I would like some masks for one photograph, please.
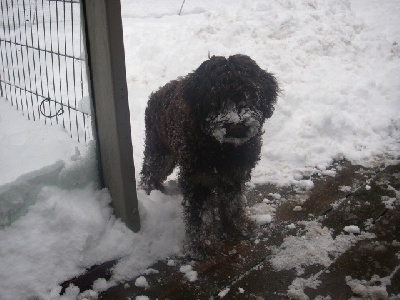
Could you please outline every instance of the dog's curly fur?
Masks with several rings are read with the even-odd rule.
[[[214,56],[202,63],[198,69],[184,77],[171,81],[150,96],[145,115],[146,137],[143,167],[141,173],[141,185],[148,193],[154,189],[163,190],[163,182],[176,166],[180,167],[179,182],[184,198],[184,212],[189,250],[208,253],[218,249],[219,241],[225,238],[236,238],[251,233],[251,224],[244,213],[244,185],[250,178],[252,171],[260,157],[262,129],[263,122],[272,115],[279,90],[275,77],[260,68],[250,57],[238,54],[227,58]]]

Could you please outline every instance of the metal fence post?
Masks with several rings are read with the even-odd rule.
[[[83,0],[82,6],[86,35],[87,52],[94,112],[95,126],[99,151],[101,172],[103,184],[110,190],[116,215],[122,219],[131,230],[138,231],[140,227],[136,189],[131,138],[130,116],[129,112],[124,50],[120,0]]]

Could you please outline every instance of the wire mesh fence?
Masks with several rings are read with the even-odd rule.
[[[85,54],[82,28],[81,23],[81,7],[78,0],[0,0],[0,92],[2,96],[31,120],[36,121],[40,120],[46,124],[61,124],[71,136],[79,141],[87,141],[92,139],[90,108],[90,102],[86,69]]]

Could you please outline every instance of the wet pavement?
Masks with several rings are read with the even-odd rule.
[[[400,164],[395,162],[387,166],[380,165],[370,169],[352,165],[346,161],[333,163],[331,170],[322,175],[313,177],[314,186],[311,190],[302,192],[289,188],[281,188],[271,185],[258,185],[246,192],[250,206],[259,203],[275,194],[280,194],[273,201],[276,209],[273,222],[262,229],[257,240],[226,243],[221,254],[206,259],[194,261],[186,257],[173,257],[174,264],[168,263],[168,259],[161,261],[150,267],[144,275],[149,285],[145,288],[135,286],[136,278],[113,287],[99,294],[99,299],[134,299],[138,296],[146,296],[151,299],[316,299],[351,299],[400,299]],[[307,225],[317,221],[321,229],[336,241],[345,234],[344,226],[352,225],[367,237],[354,240],[344,251],[331,255],[329,264],[310,263],[302,266],[301,271],[295,268],[278,269],[271,260],[288,237],[304,237],[307,232]],[[87,273],[64,283],[65,288],[72,282],[83,291],[91,288],[93,281],[99,278],[110,278],[112,267],[116,262],[109,262],[91,269]],[[191,265],[198,277],[192,280],[179,269],[185,265]],[[348,235],[359,235],[357,231]]]

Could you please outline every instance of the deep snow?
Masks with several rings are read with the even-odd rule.
[[[400,125],[400,48],[400,30],[396,23],[400,15],[400,6],[397,1],[354,0],[350,1],[296,0],[250,1],[187,1],[178,17],[182,1],[156,1],[151,5],[146,1],[126,1],[122,2],[125,46],[134,156],[137,176],[141,166],[144,136],[144,111],[149,94],[160,86],[195,69],[209,55],[229,55],[239,53],[248,54],[262,67],[275,74],[283,90],[272,118],[266,122],[261,160],[253,173],[252,183],[269,182],[281,185],[293,184],[302,189],[313,187],[308,177],[315,172],[324,172],[333,159],[345,157],[355,163],[373,165],[376,159],[383,160],[399,155]],[[40,186],[26,214],[0,231],[0,299],[55,299],[59,298],[59,283],[82,272],[87,266],[120,257],[112,282],[99,280],[93,289],[99,291],[118,281],[141,274],[154,262],[180,252],[185,229],[181,218],[181,196],[177,193],[167,196],[155,191],[149,196],[138,190],[142,230],[136,234],[129,231],[122,222],[113,216],[107,190],[99,190],[93,180],[93,149],[70,140],[60,127],[28,122],[5,103],[1,103],[0,118],[0,179],[0,193],[3,183],[21,182],[20,175],[62,162],[54,183]],[[249,210],[259,222],[273,222],[274,208],[266,200]],[[321,239],[326,245],[316,256],[324,263],[330,263],[327,255],[341,251],[328,232],[322,232]],[[0,200],[0,212],[5,214],[22,203],[17,199]],[[189,279],[196,279],[197,274],[186,266],[182,266]],[[79,292],[72,287],[63,298],[74,299]],[[310,235],[318,225],[313,223],[308,228]],[[286,253],[278,251],[276,257],[284,259]],[[349,278],[349,286],[354,287],[358,282]],[[169,189],[175,190],[174,182],[169,182]],[[286,241],[293,246],[298,241]],[[45,151],[55,154],[50,158]],[[23,154],[17,160],[16,153]],[[352,242],[345,240],[342,245]]]

